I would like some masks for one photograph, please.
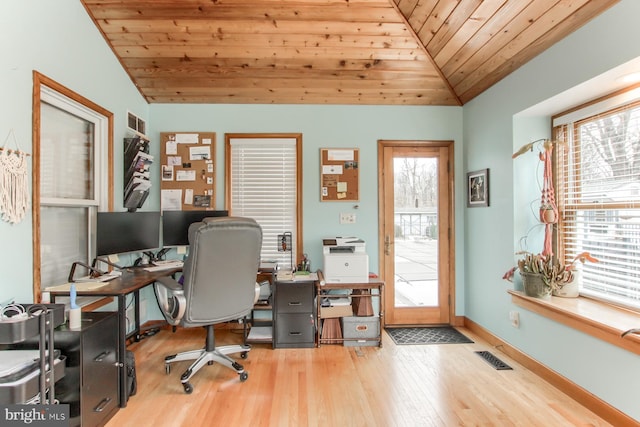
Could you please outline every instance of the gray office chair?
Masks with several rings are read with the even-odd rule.
[[[231,345],[215,347],[214,325],[220,323],[243,318],[251,312],[255,298],[256,277],[259,267],[260,252],[262,243],[262,229],[253,219],[234,217],[206,218],[201,222],[192,224],[189,229],[189,252],[183,268],[184,281],[182,286],[171,277],[161,278],[154,286],[160,308],[169,325],[180,325],[184,327],[205,327],[207,331],[205,348],[167,356],[165,360],[165,371],[169,373],[171,363],[188,360],[195,360],[180,378],[186,393],[191,393],[194,389],[189,381],[196,372],[206,364],[217,362],[237,372],[242,382],[249,378],[242,365],[226,355],[241,352],[241,357],[245,359],[251,347],[247,345]]]

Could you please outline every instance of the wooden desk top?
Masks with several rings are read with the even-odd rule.
[[[369,278],[368,282],[352,283],[324,283],[324,277],[321,270],[317,270],[319,284],[318,289],[363,289],[380,288],[384,286],[384,281],[379,278]]]
[[[379,288],[385,285],[383,280],[377,279],[371,279],[367,282],[355,283],[341,283],[321,284],[317,287],[321,290],[346,289],[364,289]]]
[[[123,270],[122,276],[112,280],[103,286],[92,290],[77,290],[77,296],[117,296],[131,293],[151,284],[156,281],[161,277],[169,276],[182,270],[182,268],[177,268],[155,271],[151,272],[147,271],[142,268],[128,268]],[[64,296],[69,295],[69,291],[57,290],[49,290],[51,296]]]

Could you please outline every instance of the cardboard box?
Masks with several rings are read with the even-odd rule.
[[[344,305],[339,305],[328,307],[320,307],[320,311],[319,316],[321,318],[334,318],[348,316],[353,316],[353,310],[350,304]]]
[[[343,344],[350,347],[359,346],[378,346],[380,337],[380,323],[378,315],[363,317],[357,316],[345,317],[341,318],[343,337],[345,340]]]

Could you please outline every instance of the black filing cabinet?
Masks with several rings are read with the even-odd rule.
[[[55,345],[67,358],[66,376],[56,384],[56,395],[62,403],[70,403],[70,426],[103,426],[118,410],[118,376],[119,372],[118,357],[118,319],[115,312],[82,312],[82,329],[71,330],[65,324],[55,330]]]
[[[276,281],[273,294],[274,302],[274,339],[273,344],[274,348],[292,348],[315,347],[316,318],[315,311],[315,280]]]

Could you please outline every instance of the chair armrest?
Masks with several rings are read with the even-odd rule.
[[[186,300],[184,296],[184,292],[182,287],[179,283],[169,276],[168,276],[158,278],[154,286],[158,304],[163,315],[169,324],[174,326],[179,324],[184,314],[186,306]]]
[[[169,276],[162,276],[157,279],[156,282],[158,282],[172,292],[174,292],[177,294],[183,294],[183,288],[181,284],[176,281],[173,277]]]

